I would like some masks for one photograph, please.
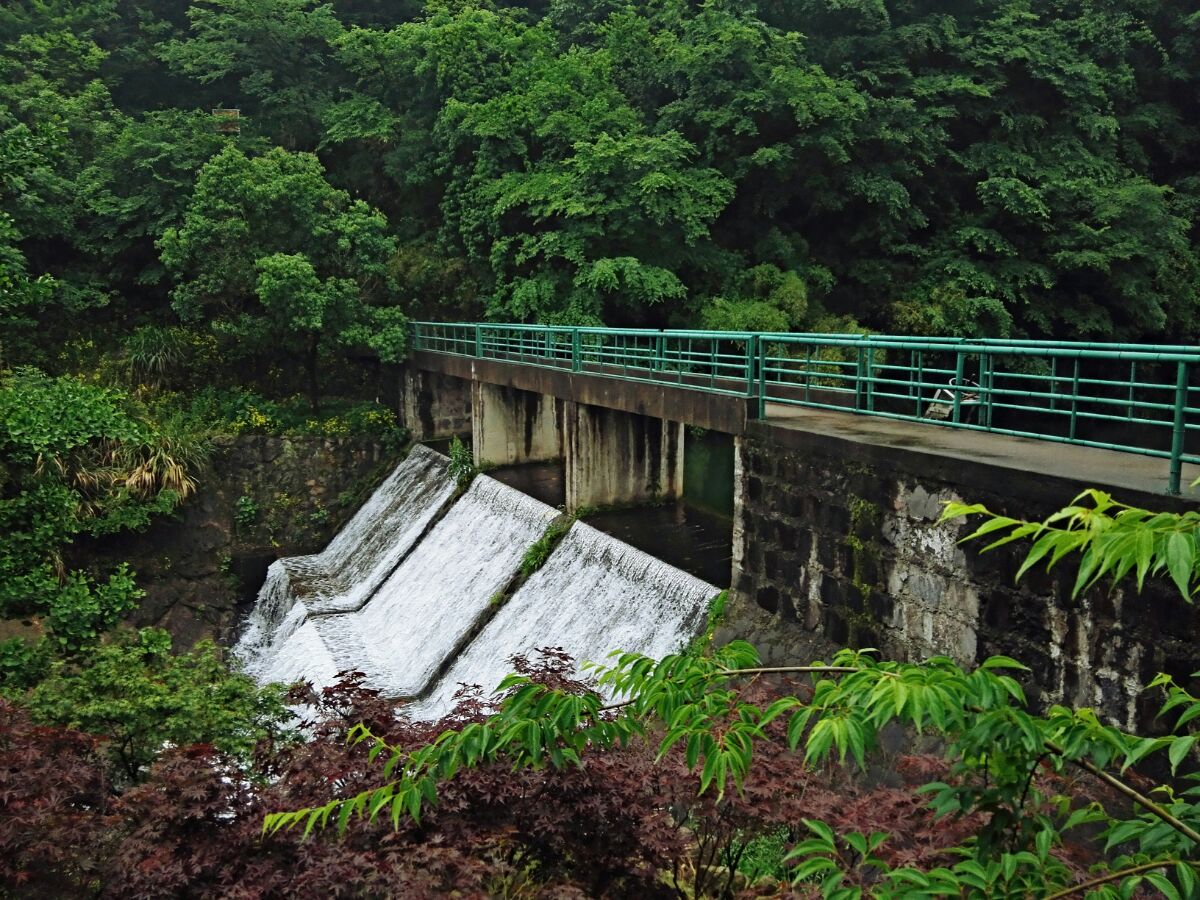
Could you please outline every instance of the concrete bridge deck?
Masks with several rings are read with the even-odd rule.
[[[799,448],[798,442],[785,434],[790,430],[804,435],[804,447],[813,440],[850,442],[870,456],[870,448],[879,448],[881,455],[899,453],[926,457],[925,465],[970,484],[972,470],[982,470],[975,476],[995,486],[998,479],[1008,479],[1012,493],[1046,492],[1048,478],[1062,484],[1062,504],[1088,486],[1112,492],[1118,500],[1157,509],[1176,509],[1182,504],[1200,503],[1200,495],[1185,488],[1200,475],[1200,466],[1186,464],[1183,469],[1184,496],[1166,496],[1167,460],[1136,454],[908,421],[770,403],[765,421],[748,421],[747,430],[760,433],[770,430],[774,441]]]

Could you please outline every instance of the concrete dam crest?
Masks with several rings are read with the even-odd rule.
[[[510,669],[509,657],[544,647],[562,648],[577,661],[601,661],[616,649],[660,656],[678,649],[699,631],[718,588],[577,521],[538,570],[506,598],[506,587],[515,583],[527,549],[541,538],[560,511],[482,474],[458,497],[446,457],[418,444],[321,554],[281,559],[272,565],[234,653],[248,673],[260,682],[309,680],[317,689],[335,683],[340,671],[362,671],[369,685],[388,696],[420,699],[409,709],[417,716],[434,719],[448,712],[460,684],[478,685],[488,693]]]

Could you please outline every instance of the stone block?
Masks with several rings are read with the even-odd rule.
[[[752,502],[758,502],[762,500],[764,495],[764,486],[761,477],[751,476],[747,481],[747,485],[746,492],[748,500]]]
[[[780,594],[776,588],[768,586],[760,589],[756,592],[755,597],[756,602],[762,609],[775,614],[779,609]]]

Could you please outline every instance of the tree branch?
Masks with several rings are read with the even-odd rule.
[[[1077,884],[1067,889],[1049,895],[1045,900],[1057,900],[1076,894],[1082,893],[1101,885],[1143,872],[1176,864],[1179,860],[1170,859],[1142,864],[1113,872],[1106,875]]]
[[[1116,777],[1108,773],[1087,759],[1069,759],[1063,748],[1054,742],[1047,740],[1044,744],[1048,749],[1078,766],[1124,795],[1174,829],[1200,845],[1200,833],[1170,813],[1164,808]]]
[[[707,677],[729,677],[764,674],[851,674],[869,670],[859,667],[835,666],[810,666],[801,666],[759,667],[739,669],[721,669],[711,673],[707,673]],[[611,711],[630,705],[636,701],[636,697],[599,707],[597,712]],[[884,676],[894,678],[898,677],[895,673],[879,670],[872,670]]]

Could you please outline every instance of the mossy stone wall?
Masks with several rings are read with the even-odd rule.
[[[733,596],[727,637],[744,636],[758,643],[772,662],[806,662],[836,646],[874,647],[890,658],[917,659],[943,654],[969,665],[995,654],[1011,655],[1030,667],[1025,686],[1037,706],[1063,702],[1100,709],[1112,722],[1144,728],[1157,701],[1140,690],[1160,670],[1184,679],[1200,668],[1199,614],[1166,584],[1153,584],[1140,596],[1129,586],[1099,586],[1075,602],[1069,599],[1075,570],[1068,564],[1050,576],[1039,570],[1016,584],[1013,577],[1027,548],[1017,545],[986,553],[957,541],[972,529],[962,523],[938,524],[944,500],[978,501],[1003,514],[1038,520],[1071,501],[1076,488],[1047,479],[1040,495],[1017,492],[1002,470],[956,479],[953,467],[923,467],[915,456],[872,449],[868,452],[815,441],[810,449],[783,445],[760,433],[738,439]]]

